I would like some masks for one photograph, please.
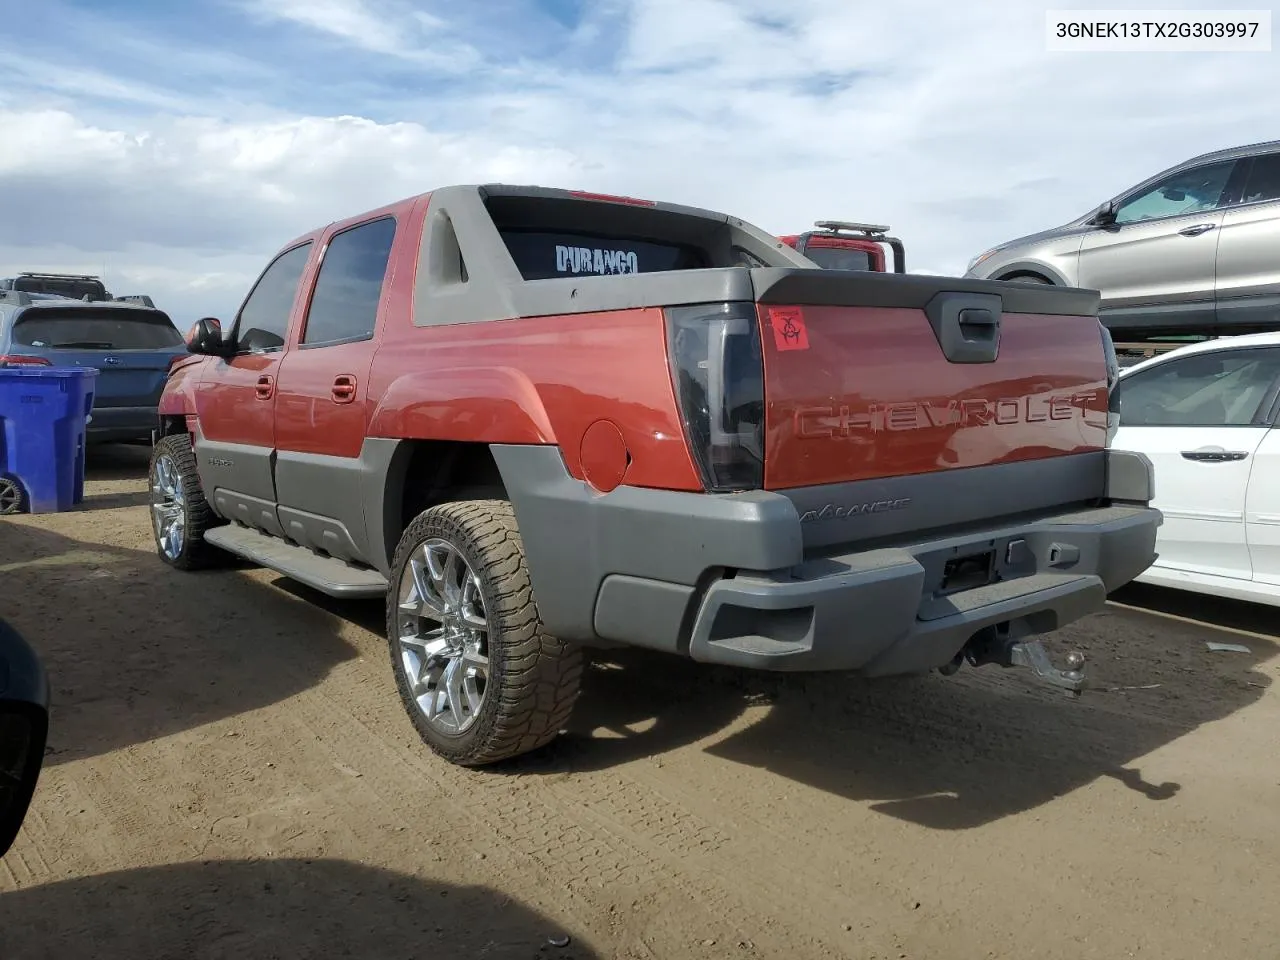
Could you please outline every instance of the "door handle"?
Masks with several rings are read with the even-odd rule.
[[[1195,450],[1182,451],[1181,456],[1185,459],[1197,462],[1236,462],[1246,459],[1249,454],[1245,451],[1229,451],[1219,447],[1203,447]]]
[[[1213,223],[1203,223],[1185,227],[1177,232],[1181,235],[1191,237],[1200,235],[1214,229],[1216,225]]]
[[[256,384],[256,395],[258,399],[265,400],[270,399],[273,394],[274,382],[272,376],[263,374],[259,377]]]
[[[331,396],[335,403],[349,403],[355,400],[357,384],[356,377],[352,375],[338,375],[335,379],[331,388]]]

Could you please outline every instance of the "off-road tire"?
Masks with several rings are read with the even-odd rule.
[[[154,497],[147,507],[152,514],[151,525],[158,555],[164,562],[178,569],[190,571],[226,563],[228,555],[223,551],[206,543],[203,538],[206,531],[226,522],[216,515],[206,500],[199,476],[189,434],[179,433],[160,439],[153,449],[148,472],[148,491]],[[181,550],[172,558],[162,549],[155,522],[154,489],[157,482],[157,464],[166,454],[175,464],[185,503],[185,533]]]
[[[510,503],[502,500],[474,500],[444,503],[420,513],[404,531],[395,552],[387,598],[387,635],[395,680],[404,707],[424,743],[436,754],[456,765],[474,767],[497,763],[543,747],[556,738],[566,725],[579,692],[584,669],[583,649],[550,635],[542,624],[530,581],[524,548]],[[471,726],[459,735],[447,734],[431,725],[413,697],[399,648],[400,581],[411,556],[432,538],[441,538],[458,550],[478,577],[488,626],[487,641],[488,673],[484,698]]]

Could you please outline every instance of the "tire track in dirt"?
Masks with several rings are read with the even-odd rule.
[[[434,785],[448,803],[450,823],[468,822],[469,831],[452,830],[454,836],[495,834],[508,852],[539,868],[553,889],[562,888],[581,904],[574,912],[579,924],[589,927],[630,899],[631,930],[642,931],[650,920],[670,929],[677,915],[684,917],[692,929],[709,931],[701,939],[734,946],[735,955],[773,956],[796,947],[796,929],[775,940],[771,931],[779,903],[752,885],[752,895],[743,897],[742,877],[694,850],[720,850],[725,839],[717,830],[679,810],[638,784],[611,773],[574,778],[572,787],[561,791],[537,778],[497,772],[468,771],[433,759],[419,743],[388,735],[385,729],[408,725],[393,694],[388,669],[387,701],[372,710],[381,732],[360,721],[345,706],[349,698],[336,691],[311,691],[298,697],[298,706],[326,750],[342,763],[359,764],[385,805],[401,803],[405,790],[416,790],[423,781]],[[843,956],[835,944],[805,938],[814,955]],[[606,777],[617,785],[609,790],[596,790],[588,781]],[[665,822],[668,842],[653,838],[645,825],[656,825],[661,839]],[[411,786],[403,785],[403,772],[412,772]]]

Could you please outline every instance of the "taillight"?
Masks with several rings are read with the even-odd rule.
[[[665,309],[671,374],[689,446],[708,492],[727,492],[762,488],[764,468],[764,375],[760,332],[754,303],[726,302]]]
[[[52,366],[51,361],[45,358],[41,357],[22,355],[0,355],[0,367],[46,366]]]
[[[1107,429],[1107,444],[1110,445],[1119,427],[1120,394],[1117,388],[1119,381],[1120,369],[1113,339],[1107,327],[1099,321],[1099,329],[1102,337],[1106,369],[1108,400]]]

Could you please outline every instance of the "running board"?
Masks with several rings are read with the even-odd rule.
[[[388,585],[386,578],[377,570],[352,566],[340,560],[318,554],[306,548],[288,543],[279,538],[233,523],[207,530],[204,535],[205,542],[275,571],[329,596],[337,598],[384,598]]]

